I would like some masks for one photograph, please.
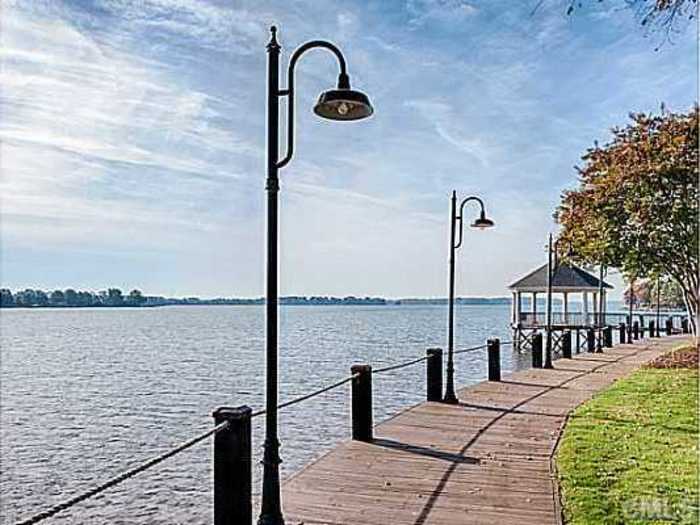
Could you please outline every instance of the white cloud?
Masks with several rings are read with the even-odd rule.
[[[431,21],[458,23],[468,17],[472,17],[478,13],[478,9],[470,2],[463,0],[407,0],[406,5],[407,10],[411,15],[410,23],[414,26],[418,26]]]
[[[480,163],[482,167],[488,167],[492,164],[491,158],[496,154],[494,146],[488,143],[478,135],[465,136],[468,129],[460,119],[460,114],[449,104],[440,101],[430,100],[411,100],[404,103],[406,107],[418,110],[422,117],[431,123],[440,137],[462,152],[467,154]]]
[[[106,231],[90,230],[102,241],[117,233],[109,224],[140,224],[142,239],[159,243],[161,239],[144,224],[177,226],[179,221],[163,206],[184,203],[220,193],[213,180],[231,181],[242,176],[228,158],[258,155],[260,147],[238,137],[230,130],[214,123],[226,119],[222,112],[232,112],[231,104],[180,84],[170,76],[166,67],[156,63],[148,63],[124,51],[104,45],[59,18],[50,18],[10,6],[3,14],[2,57],[0,106],[3,114],[0,130],[2,145],[2,203],[4,236],[44,242],[56,232],[55,241],[73,232],[77,238],[85,239],[77,225],[82,221],[105,225]],[[208,229],[207,223],[187,223],[191,227]],[[131,167],[126,173],[119,168]]]
[[[175,35],[186,36],[198,45],[229,53],[249,54],[258,50],[266,35],[267,29],[264,21],[273,17],[264,17],[240,7],[223,8],[206,1],[192,0],[99,0],[97,5],[111,13],[117,15],[133,27],[138,26],[151,30],[161,30]]]

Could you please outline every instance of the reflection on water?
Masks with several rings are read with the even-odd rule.
[[[0,317],[1,370],[0,450],[2,459],[0,524],[9,524],[143,461],[213,425],[210,413],[218,406],[247,404],[257,409],[264,405],[264,311],[260,306],[182,306],[150,309],[61,309],[5,310]],[[440,306],[294,306],[281,309],[280,376],[280,399],[284,401],[348,375],[352,363],[386,364],[424,355],[426,347],[444,346],[446,310]],[[119,523],[182,524],[211,523],[211,441],[205,442],[52,519],[53,523]],[[348,384],[341,388],[280,412],[280,424],[284,477],[292,473],[349,435]],[[399,410],[424,400],[424,363],[374,378],[375,420],[379,422]],[[483,343],[489,336],[509,340],[509,306],[460,306],[456,312],[458,349]],[[483,380],[486,373],[485,352],[479,351],[457,357],[457,384],[463,385]],[[502,351],[504,372],[527,365],[528,357],[514,354],[508,345]],[[262,456],[263,418],[254,420],[254,455]],[[260,467],[255,469],[257,491]]]

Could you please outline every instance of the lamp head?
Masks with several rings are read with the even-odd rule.
[[[484,209],[482,210],[479,218],[474,221],[471,225],[471,227],[481,229],[485,229],[490,228],[495,226],[495,223],[490,219],[486,217]]]
[[[358,120],[370,117],[373,113],[373,108],[367,95],[359,91],[351,89],[348,75],[342,72],[339,76],[337,89],[327,90],[321,94],[314,108],[314,112],[319,116],[327,119],[339,121]]]

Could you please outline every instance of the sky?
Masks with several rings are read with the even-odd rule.
[[[503,296],[509,284],[544,261],[547,235],[558,230],[551,217],[563,190],[577,185],[575,166],[594,141],[606,142],[611,127],[627,124],[629,111],[688,110],[697,99],[697,33],[694,24],[659,47],[661,35],[645,33],[623,0],[591,2],[567,17],[568,2],[535,0],[306,0],[268,1],[158,0],[32,1],[4,0],[1,13],[0,172],[0,280],[6,288],[140,289],[152,295],[259,296],[265,292],[265,144],[266,50],[270,24],[278,25],[283,69],[293,49],[310,39],[330,39],[343,50],[353,85],[369,94],[376,110],[372,119],[350,123],[321,121],[311,111],[318,93],[335,85],[338,68],[331,54],[319,49],[305,55],[296,68],[296,156],[280,173],[280,291],[282,295],[432,296],[446,296],[450,194],[481,196],[497,228],[481,231],[468,229],[457,257],[457,295]],[[479,210],[466,206],[467,223]]]

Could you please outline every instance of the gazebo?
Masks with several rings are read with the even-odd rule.
[[[562,295],[563,307],[560,311],[552,311],[552,331],[574,330],[594,326],[605,319],[607,290],[612,288],[612,286],[573,264],[561,262],[553,269],[552,286],[552,296]],[[520,347],[520,340],[529,341],[533,333],[546,327],[546,307],[538,311],[537,299],[547,296],[547,263],[529,273],[509,286],[512,293],[511,326],[516,347]],[[581,294],[582,304],[581,311],[570,312],[569,307],[569,298],[571,294]],[[530,294],[530,311],[523,311],[523,294]]]

